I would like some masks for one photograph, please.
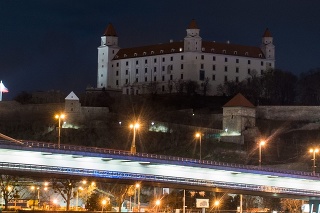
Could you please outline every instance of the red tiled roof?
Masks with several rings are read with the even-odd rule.
[[[127,58],[146,57],[144,56],[158,55],[174,53],[183,52],[184,46],[184,42],[173,42],[169,43],[153,45],[137,47],[120,49],[116,55],[115,54],[114,60]],[[264,54],[259,47],[248,46],[226,43],[220,43],[214,42],[202,41],[202,52],[207,53],[211,53],[227,55],[236,55],[245,57],[260,58],[265,58]]]
[[[271,33],[267,27],[262,37],[272,37]]]
[[[199,29],[197,26],[196,22],[193,18],[189,25],[187,29]]]
[[[222,107],[247,107],[254,108],[255,106],[240,93],[239,93],[235,96]]]
[[[116,33],[116,32],[112,24],[110,22],[106,29],[103,35],[106,36],[117,36]]]

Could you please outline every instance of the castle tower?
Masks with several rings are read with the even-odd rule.
[[[268,59],[275,60],[275,46],[273,44],[273,38],[268,28],[267,28],[264,33],[262,37],[262,40],[261,49],[264,54],[267,60]]]
[[[249,128],[255,127],[256,111],[255,106],[249,101],[240,93],[239,93],[223,106],[223,130],[228,133],[242,135],[243,131]]]
[[[190,23],[186,31],[187,31],[187,35],[184,39],[184,52],[201,52],[202,43],[202,39],[199,34],[200,30],[197,26],[196,21],[193,19]]]
[[[112,24],[110,23],[107,27],[102,37],[101,38],[101,44],[98,48],[98,67],[97,84],[97,88],[107,88],[110,84],[111,79],[110,78],[111,65],[110,63],[114,56],[115,56],[119,49],[118,44],[118,38],[115,30]]]

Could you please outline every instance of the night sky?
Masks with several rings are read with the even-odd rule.
[[[168,42],[171,38],[176,41],[181,40],[186,36],[186,29],[191,20],[195,19],[198,25],[202,39],[211,41],[224,42],[228,40],[232,43],[254,46],[260,46],[262,33],[268,27],[273,35],[276,48],[276,68],[298,74],[320,67],[320,0],[244,0],[240,1],[230,0],[162,0],[158,1],[146,0],[0,0],[0,79],[10,91],[3,96],[3,100],[10,100],[23,91],[31,92],[36,91],[61,90],[67,93],[73,90],[77,94],[83,93],[88,85],[96,87],[97,63],[97,48],[100,44],[100,38],[109,22],[113,24],[118,35],[120,48]]]

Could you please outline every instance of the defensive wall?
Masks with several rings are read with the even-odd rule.
[[[256,109],[256,118],[261,119],[279,120],[302,121],[309,121],[313,122],[318,121],[320,120],[320,106],[257,106]]]

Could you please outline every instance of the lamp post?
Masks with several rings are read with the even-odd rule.
[[[313,175],[315,175],[316,171],[316,155],[315,154],[319,152],[319,149],[317,148],[314,149],[312,148],[308,151],[313,154],[313,159],[311,159],[313,162]]]
[[[156,205],[156,212],[158,212],[159,207],[161,203],[161,201],[159,199],[155,201],[157,202],[155,203]]]
[[[198,138],[199,138],[200,150],[200,162],[202,159],[202,154],[201,141],[201,133],[196,133],[195,137]]]
[[[104,206],[105,206],[107,202],[104,198],[104,200],[102,200],[102,211],[103,213]]]
[[[220,201],[219,200],[215,200],[214,203],[215,211],[213,212],[217,212],[218,210],[219,204],[220,206]]]
[[[259,146],[259,168],[261,168],[261,167],[262,158],[261,160],[262,156],[261,158],[262,151],[262,146],[266,145],[265,144],[265,141],[260,141]]]
[[[136,129],[138,129],[140,125],[138,124],[140,123],[133,123],[135,124],[130,124],[130,128],[133,129],[133,137],[131,147],[131,154],[136,154],[135,138],[136,136]]]
[[[135,186],[134,202],[134,207],[136,207],[136,198],[137,196],[138,211],[139,213],[140,211],[140,185],[138,182]]]
[[[65,115],[63,114],[57,114],[56,113],[55,118],[58,119],[58,148],[60,148],[60,144],[61,134],[61,119],[64,119],[65,117]]]

